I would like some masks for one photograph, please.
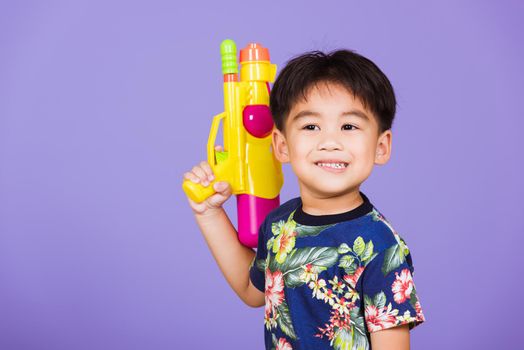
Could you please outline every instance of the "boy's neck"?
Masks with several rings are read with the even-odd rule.
[[[301,191],[302,209],[305,213],[312,215],[328,215],[344,213],[354,209],[361,205],[364,201],[360,193],[360,189],[356,187],[356,189],[341,195],[330,197],[326,197],[315,194],[308,191]]]

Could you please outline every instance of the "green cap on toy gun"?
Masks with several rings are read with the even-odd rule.
[[[222,72],[224,75],[229,74],[238,74],[237,56],[237,52],[236,45],[234,41],[229,39],[227,39],[221,42],[220,48],[222,60]]]

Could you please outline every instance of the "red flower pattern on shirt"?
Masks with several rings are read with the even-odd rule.
[[[391,309],[391,303],[386,307],[378,308],[374,305],[370,305],[366,306],[365,311],[365,317],[367,326],[370,332],[372,332],[388,328],[396,325],[396,316],[398,313],[398,309]]]
[[[283,302],[284,298],[284,281],[282,272],[277,270],[273,273],[268,269],[266,269],[266,277],[265,300],[265,309],[267,317],[270,313]]]
[[[392,291],[394,294],[394,298],[395,302],[399,304],[404,302],[409,299],[412,292],[414,286],[411,274],[409,269],[403,269],[399,276],[398,272],[395,273],[396,279],[392,285]]]
[[[276,349],[277,350],[292,350],[292,347],[290,343],[284,338],[280,338],[277,344]]]
[[[364,270],[364,268],[365,267],[361,266],[359,267],[358,267],[353,275],[344,275],[344,280],[353,288],[357,287],[356,286],[356,284],[361,275]]]

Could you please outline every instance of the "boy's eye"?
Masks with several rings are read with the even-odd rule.
[[[343,127],[343,130],[353,130],[357,128],[353,125],[349,124],[345,124]]]
[[[344,124],[342,127],[343,130],[353,130],[357,129],[354,125],[350,124]],[[319,126],[311,124],[310,125],[306,125],[301,129],[311,130],[315,130],[315,128]]]

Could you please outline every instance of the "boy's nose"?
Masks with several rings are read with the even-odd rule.
[[[340,142],[339,142],[335,139],[331,137],[327,138],[326,138],[319,143],[318,148],[320,150],[341,150],[342,148],[342,146]]]

